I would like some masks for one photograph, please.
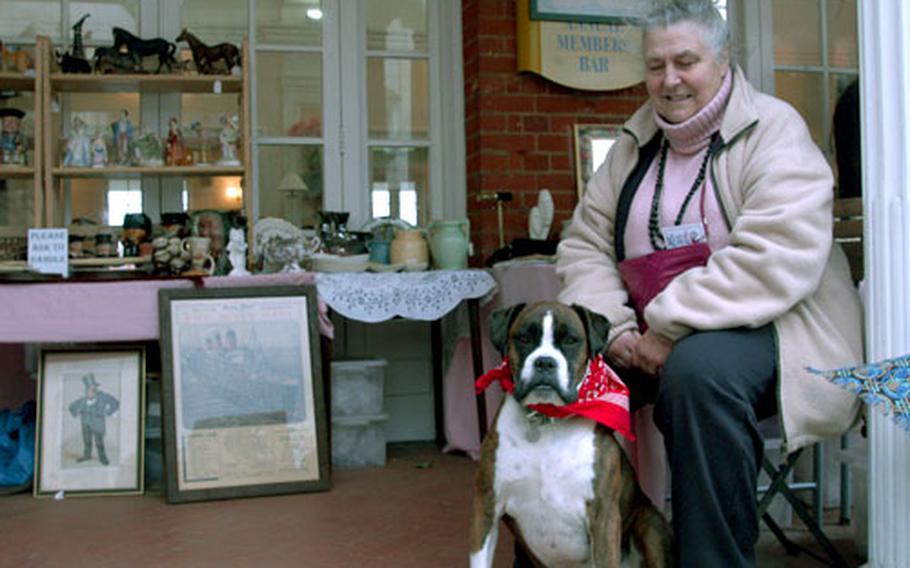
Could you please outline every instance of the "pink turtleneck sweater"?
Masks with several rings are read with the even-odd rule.
[[[719,130],[732,84],[732,73],[728,70],[718,92],[708,104],[692,117],[678,124],[668,123],[655,112],[655,119],[670,145],[667,157],[661,201],[660,227],[673,225],[685,197],[694,182],[707,150],[712,134]],[[624,237],[626,258],[631,259],[654,252],[648,233],[648,222],[657,179],[657,173],[660,157],[658,153],[641,182],[631,205]],[[729,234],[711,182],[709,167],[702,188],[695,193],[686,210],[681,225],[702,222],[700,211],[703,191],[706,228],[710,249],[716,250],[729,244]]]

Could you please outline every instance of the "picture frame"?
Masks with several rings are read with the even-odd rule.
[[[144,487],[145,348],[140,346],[58,347],[41,349],[39,356],[38,412],[36,433],[35,480],[33,491],[35,497],[142,494]]]
[[[583,197],[587,183],[601,164],[615,141],[620,136],[622,126],[613,124],[575,124],[574,129],[574,143],[577,192],[579,200]]]
[[[330,486],[330,455],[316,305],[316,286],[293,286],[159,290],[160,332],[162,363],[162,409],[167,499],[174,503],[327,490]]]
[[[614,24],[633,24],[640,19],[650,6],[650,2],[622,0],[529,0],[530,14],[530,20],[542,20]]]

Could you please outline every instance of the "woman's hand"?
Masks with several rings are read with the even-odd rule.
[[[632,362],[634,366],[653,376],[658,376],[673,346],[673,342],[658,334],[652,332],[649,329],[635,344]]]
[[[608,349],[607,356],[611,363],[621,368],[632,368],[634,361],[635,346],[641,338],[641,334],[636,330],[631,330],[623,333],[616,338],[610,345]]]

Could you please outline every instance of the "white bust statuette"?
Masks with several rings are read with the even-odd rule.
[[[529,235],[531,239],[544,240],[548,237],[554,214],[554,204],[550,192],[546,189],[542,189],[539,193],[537,205],[532,208],[529,214]]]
[[[244,235],[244,230],[240,228],[231,228],[229,232],[229,242],[226,248],[229,254],[229,258],[232,268],[228,275],[231,276],[238,276],[249,275],[250,273],[246,268],[246,253],[247,247]]]

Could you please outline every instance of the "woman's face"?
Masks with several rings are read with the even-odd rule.
[[[688,21],[681,21],[664,28],[655,28],[644,33],[643,52],[646,69],[646,87],[658,113],[668,122],[679,123],[693,116],[709,102],[718,91],[729,64],[729,58],[725,55],[719,59],[712,48],[704,41],[702,28],[698,24]]]

